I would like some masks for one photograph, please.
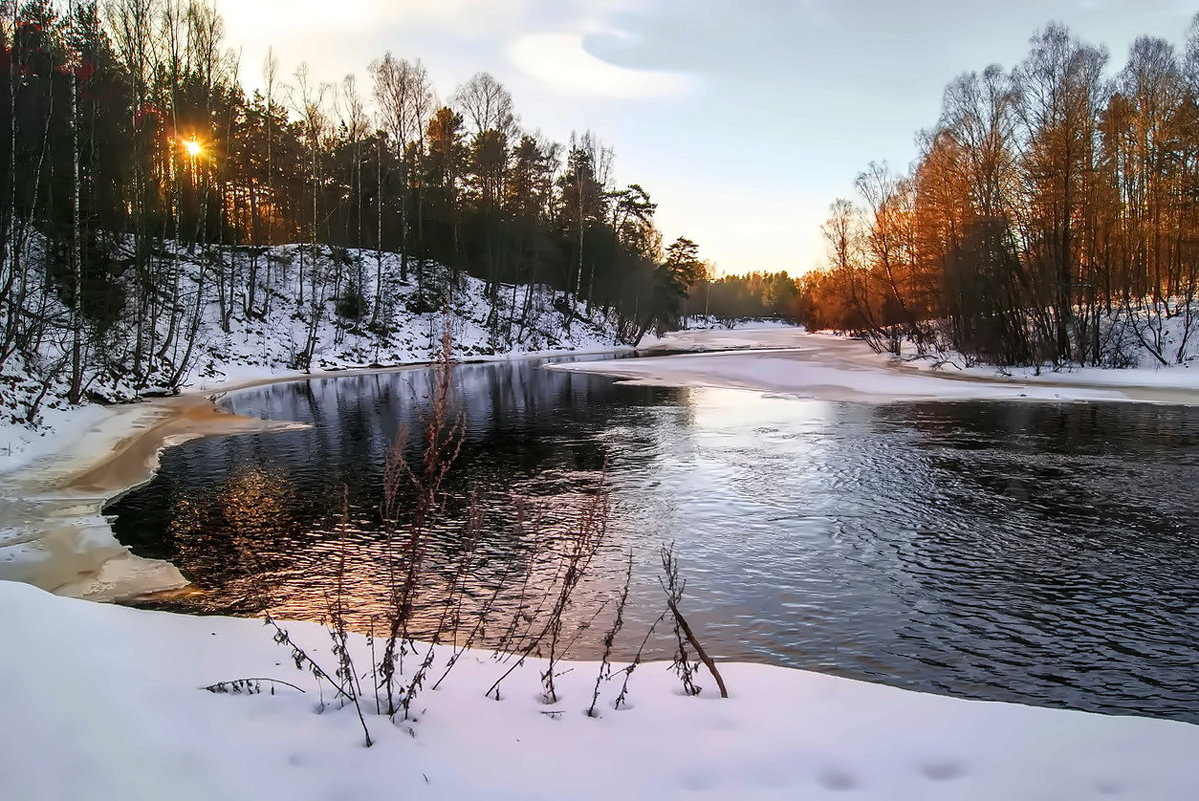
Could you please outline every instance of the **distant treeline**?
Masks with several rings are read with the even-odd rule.
[[[801,313],[799,288],[796,280],[785,271],[772,273],[756,272],[744,275],[713,277],[706,274],[692,285],[685,306],[686,314],[706,314],[721,318],[758,318],[775,317],[798,320]]]
[[[262,91],[244,91],[216,9],[206,0],[112,0],[0,2],[0,119],[0,372],[13,359],[69,373],[72,400],[83,394],[88,370],[124,370],[139,385],[176,385],[187,373],[185,341],[211,303],[227,329],[231,314],[265,317],[276,275],[265,245],[295,242],[311,245],[313,258],[300,261],[293,289],[314,331],[333,292],[336,309],[352,323],[387,330],[386,277],[421,285],[415,313],[441,307],[451,289],[428,281],[427,266],[434,263],[486,280],[493,295],[504,282],[543,283],[562,291],[564,325],[569,327],[576,304],[618,313],[627,338],[676,322],[689,286],[701,273],[696,245],[684,238],[665,249],[653,221],[656,205],[640,185],[613,186],[613,152],[590,132],[555,143],[521,125],[507,89],[486,72],[474,75],[443,104],[421,62],[383,54],[369,65],[369,83],[322,83],[303,66],[284,76],[272,57],[262,67]],[[317,248],[364,248],[379,254],[376,261],[335,276],[314,268]],[[181,267],[170,255],[176,243],[205,256],[200,274],[186,277],[200,289],[183,298]],[[220,254],[233,245],[268,254],[241,271]],[[403,253],[398,276],[363,275],[383,268],[385,251]],[[52,344],[64,354],[57,364],[46,361]]]
[[[814,327],[858,330],[871,336],[879,347],[896,347],[901,337],[953,348],[972,357],[1004,365],[1036,363],[1120,364],[1128,347],[1142,348],[1163,364],[1183,358],[1192,337],[1199,276],[1199,18],[1195,18],[1183,53],[1161,38],[1141,37],[1133,43],[1125,67],[1109,76],[1107,50],[1081,42],[1061,26],[1053,23],[1032,38],[1028,56],[1011,71],[995,66],[962,75],[947,86],[940,120],[921,136],[922,152],[907,174],[896,175],[874,162],[857,178],[859,201],[837,200],[823,231],[831,249],[828,269],[802,279],[803,318]]]

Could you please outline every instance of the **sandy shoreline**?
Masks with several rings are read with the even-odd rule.
[[[109,501],[154,478],[162,450],[198,437],[289,430],[305,424],[239,416],[223,411],[215,404],[228,393],[270,384],[387,373],[427,368],[427,361],[393,366],[243,377],[212,383],[199,382],[179,396],[149,399],[136,403],[82,409],[70,430],[54,433],[53,447],[27,463],[0,473],[0,580],[22,581],[63,596],[110,602],[183,589],[190,584],[172,563],[136,556],[118,542],[102,509]]]
[[[117,541],[102,510],[107,501],[153,478],[161,451],[195,437],[290,428],[296,425],[242,417],[222,412],[208,396],[186,395],[97,410],[86,428],[24,467],[0,476],[0,579],[22,581],[59,594],[102,601],[112,601],[187,585],[186,579],[168,562],[137,557]]]

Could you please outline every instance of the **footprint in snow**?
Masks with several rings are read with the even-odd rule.
[[[843,791],[850,790],[857,786],[857,781],[854,776],[844,771],[833,769],[825,769],[819,774],[818,778],[821,784],[830,790]]]
[[[930,780],[939,781],[949,780],[963,776],[966,771],[961,764],[951,760],[936,760],[923,763],[919,766],[920,773]]]

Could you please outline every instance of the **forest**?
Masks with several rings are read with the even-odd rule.
[[[797,321],[800,313],[798,281],[785,271],[769,272],[753,272],[742,275],[728,275],[716,276],[711,266],[704,264],[706,269],[700,272],[698,279],[691,283],[684,307],[685,315],[711,316],[721,320],[775,318]]]
[[[1168,40],[1150,37],[1136,38],[1123,67],[1109,75],[1107,50],[1078,40],[1063,25],[1051,24],[1033,36],[1026,58],[1009,71],[997,66],[959,76],[946,87],[939,121],[919,134],[920,154],[906,174],[894,174],[886,164],[873,163],[856,178],[857,199],[837,199],[823,230],[830,254],[827,267],[801,279],[801,316],[810,327],[857,331],[879,349],[898,353],[906,341],[925,351],[951,349],[973,360],[1002,365],[1131,365],[1133,352],[1150,353],[1150,361],[1164,365],[1186,360],[1197,336],[1199,276],[1199,17],[1195,18],[1181,54]]]
[[[196,333],[212,319],[227,334],[236,320],[266,322],[282,303],[310,336],[292,357],[294,369],[310,367],[317,330],[331,324],[387,337],[409,316],[447,309],[473,276],[497,310],[501,286],[538,285],[550,293],[565,330],[582,313],[604,319],[629,343],[676,323],[690,286],[704,274],[695,243],[682,238],[666,247],[654,223],[656,205],[641,185],[614,186],[612,150],[590,131],[559,144],[522,125],[507,89],[489,73],[477,73],[442,101],[421,61],[384,53],[369,63],[364,86],[351,75],[337,84],[322,82],[303,63],[287,74],[272,56],[262,65],[240,65],[224,41],[222,18],[206,0],[14,1],[0,5],[3,57],[0,72],[0,331],[0,377],[61,385],[72,404],[116,376],[133,390],[178,388],[196,366]],[[487,321],[497,340],[525,330],[536,293],[527,291]],[[238,75],[261,66],[261,89],[247,94]],[[297,244],[284,259],[272,245]],[[408,287],[400,304],[395,287]]]

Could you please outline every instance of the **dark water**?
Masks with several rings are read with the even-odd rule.
[[[664,605],[657,581],[660,543],[674,541],[687,584],[683,609],[715,656],[794,666],[944,694],[1199,721],[1199,409],[1129,404],[908,403],[883,406],[766,398],[745,391],[627,387],[602,377],[557,373],[519,362],[455,368],[466,417],[466,445],[447,483],[449,516],[461,520],[475,492],[476,532],[465,537],[460,522],[439,526],[424,565],[419,618],[430,629],[448,613],[438,599],[464,575],[458,610],[490,608],[495,622],[551,584],[575,522],[604,472],[613,511],[606,541],[568,616],[571,627],[596,621],[576,642],[574,655],[594,657],[632,551],[634,574],[620,649],[627,658]],[[385,449],[403,426],[420,429],[432,373],[421,371],[274,385],[235,394],[226,402],[235,412],[312,423],[309,430],[193,441],[165,452],[157,479],[109,506],[118,536],[140,554],[171,559],[204,591],[170,605],[190,611],[320,618],[341,575],[360,628],[386,602],[390,560],[378,517]],[[506,625],[492,622],[478,640],[495,642]],[[650,651],[661,656],[669,644],[655,637]]]

